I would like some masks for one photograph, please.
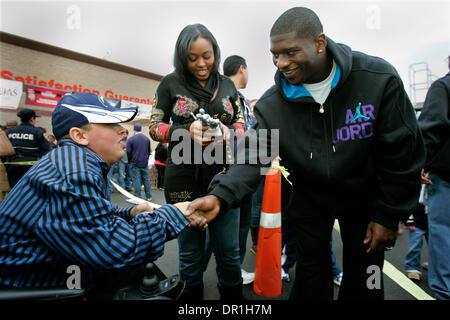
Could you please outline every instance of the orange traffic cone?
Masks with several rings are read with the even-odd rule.
[[[271,168],[265,178],[265,183],[264,192],[260,222],[260,227],[258,236],[256,262],[255,268],[254,291],[256,294],[267,297],[279,296],[282,292],[281,267],[281,250],[282,244],[281,221],[281,177],[280,170]]]

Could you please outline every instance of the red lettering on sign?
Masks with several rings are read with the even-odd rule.
[[[65,85],[60,83],[56,83],[54,79],[51,79],[47,81],[38,79],[37,75],[28,75],[25,77],[18,75],[15,76],[11,71],[7,70],[1,70],[0,74],[1,78],[18,81],[28,84],[32,84],[40,86],[77,92],[91,92],[95,94],[100,95],[100,91],[86,88],[83,89],[82,84]],[[105,97],[120,100],[134,101],[146,104],[152,104],[151,99],[142,99],[135,97],[124,96],[115,93],[111,90],[106,90],[104,94]]]
[[[9,71],[5,70],[2,70],[1,73],[1,77],[9,80],[13,80],[12,76],[14,75]]]

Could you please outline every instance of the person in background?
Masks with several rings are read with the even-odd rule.
[[[333,250],[332,245],[332,240],[333,242],[332,236],[330,241],[331,253],[332,267],[333,279],[333,283],[338,286],[340,286],[342,282],[343,274],[342,270],[341,269],[337,263],[336,257]]]
[[[9,130],[18,126],[18,122],[15,120],[9,120],[6,122],[6,126],[5,130],[6,134]]]
[[[257,247],[258,239],[260,224],[260,217],[262,208],[263,194],[264,196],[265,179],[261,179],[257,189],[252,195],[251,219],[250,222],[250,231],[252,243],[252,247],[250,249],[251,252],[256,255],[257,253]]]
[[[142,133],[142,125],[139,123],[135,123],[134,128],[135,134],[130,138],[128,140],[126,144],[126,150],[132,179],[134,188],[134,195],[139,198],[141,198],[141,186],[144,185],[145,196],[147,201],[151,201],[152,197],[150,180],[149,175],[148,160],[151,153],[151,146],[150,139]]]
[[[4,160],[2,159],[5,158],[15,155],[15,151],[3,128],[0,128],[0,160]]]
[[[128,163],[128,156],[125,147],[125,152],[123,156],[120,161],[112,165],[108,174],[109,178],[119,184],[120,187],[128,191],[132,191],[132,181],[129,164]],[[124,139],[120,142],[126,146],[128,138],[129,132],[126,128],[124,135]],[[113,183],[110,181],[108,181],[108,189],[109,193],[113,193],[115,189]]]
[[[411,215],[405,223],[405,229],[409,231],[409,241],[407,253],[404,262],[405,270],[408,278],[415,282],[420,282],[422,274],[421,269],[421,257],[424,238],[428,243],[428,224],[425,204],[419,203],[418,202]]]
[[[8,178],[8,182],[11,189],[15,186],[22,177],[32,166],[35,162],[52,149],[51,145],[45,137],[42,129],[35,127],[36,123],[36,118],[41,116],[36,114],[34,110],[30,109],[22,109],[17,114],[21,121],[20,125],[8,130],[7,135],[13,146],[16,154],[8,158],[5,166]]]
[[[56,148],[57,146],[57,141],[54,135],[50,134],[47,137],[47,139],[51,145],[52,148]]]
[[[168,144],[167,142],[163,143],[159,142],[155,150],[155,163],[158,173],[158,181],[157,185],[158,189],[163,190],[164,188],[164,180],[165,170],[167,158],[167,152]]]
[[[117,164],[118,168],[118,180],[119,186],[128,191],[132,191],[132,181],[129,162],[128,161],[128,156],[125,147],[125,152],[123,157],[121,159]],[[129,131],[125,129],[125,135],[124,140],[121,142],[126,145],[128,140]]]
[[[153,140],[161,142],[169,142],[167,163],[164,184],[165,197],[168,203],[191,200],[205,195],[210,181],[216,174],[222,175],[229,169],[228,158],[230,154],[230,135],[238,138],[244,133],[244,123],[238,93],[232,81],[227,77],[219,74],[220,50],[216,40],[212,34],[203,24],[187,25],[180,33],[175,46],[174,63],[175,71],[162,79],[155,95],[150,127],[150,134]],[[221,300],[239,300],[242,296],[242,282],[239,251],[239,208],[229,208],[210,223],[208,229],[212,248],[216,259],[218,284]],[[206,233],[187,228],[178,238],[179,250],[179,269],[181,278],[187,283],[182,299],[199,300],[203,299],[203,280]],[[200,114],[200,109],[204,110],[214,121],[203,124],[200,119],[193,119]],[[211,153],[212,161],[207,163],[203,154],[214,147]]]
[[[226,58],[223,65],[223,69],[224,75],[229,77],[233,82],[238,93],[246,130],[252,127],[257,122],[250,108],[248,100],[244,96],[239,90],[246,89],[248,82],[248,69],[246,61],[243,57],[237,55],[233,55]],[[240,251],[240,257],[241,265],[244,261],[248,234],[250,226],[252,198],[251,193],[241,200],[240,207],[239,241]],[[252,283],[254,279],[254,273],[248,272],[241,267],[241,272],[244,285]],[[239,142],[237,140],[235,144]]]
[[[250,231],[252,243],[252,246],[249,251],[256,255],[257,249],[257,243],[259,231],[260,223],[260,216],[262,207],[262,203],[264,187],[264,179],[262,179],[256,191],[252,194],[251,201],[252,203],[251,208]],[[249,103],[250,110],[255,118],[254,111],[254,107],[258,99],[252,99]]]
[[[450,300],[450,254],[450,207],[449,203],[450,195],[450,72],[443,77],[435,81],[429,89],[419,119],[419,123],[425,142],[427,152],[425,166],[423,172],[423,180],[427,187],[428,198],[426,202],[428,213],[428,281],[430,288],[434,291],[436,299]],[[448,63],[450,69],[450,55]]]

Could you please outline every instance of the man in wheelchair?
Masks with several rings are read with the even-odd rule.
[[[163,254],[165,242],[174,238],[186,227],[194,227],[204,230],[215,215],[198,213],[186,214],[188,202],[165,206],[154,210],[148,202],[128,208],[121,208],[111,203],[107,185],[107,174],[111,166],[122,158],[124,151],[123,142],[125,129],[120,123],[133,120],[137,112],[136,108],[114,108],[100,96],[88,93],[72,93],[64,96],[57,105],[52,115],[53,132],[59,142],[57,147],[40,159],[15,186],[4,201],[0,203],[0,298],[18,297],[57,297],[80,295],[102,298],[112,298],[113,290],[131,279],[142,277],[145,271],[142,266],[155,260]]]

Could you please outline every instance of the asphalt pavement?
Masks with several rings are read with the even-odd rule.
[[[417,285],[404,276],[404,261],[407,251],[409,238],[408,231],[404,230],[402,235],[398,236],[395,247],[390,251],[386,252],[385,257],[384,279],[385,293],[385,300],[421,300],[425,298],[434,298],[433,292],[428,286],[428,277],[427,270],[422,270],[422,279]],[[164,254],[155,262],[164,273],[167,276],[178,274],[178,244],[176,239],[166,242]],[[214,256],[212,256],[207,269],[204,274],[204,300],[219,300],[219,293],[217,287],[216,266]],[[243,295],[246,300],[288,300],[290,289],[295,276],[294,267],[289,272],[291,280],[290,282],[283,281],[281,296],[268,298],[260,296],[254,293],[252,284],[245,285],[243,291]],[[333,230],[333,248],[337,261],[338,266],[342,267],[342,243],[338,231]],[[249,272],[254,272],[256,256],[248,250],[242,267]],[[117,204],[122,207],[127,207],[132,205],[125,200],[128,198],[116,191],[110,195],[112,202]],[[153,198],[152,202],[160,205],[165,204],[164,192],[153,188],[152,193]],[[425,241],[422,252],[422,262],[427,261],[427,245]],[[337,299],[339,287],[335,285],[335,291],[334,298]],[[251,247],[250,235],[247,242],[247,249]]]

